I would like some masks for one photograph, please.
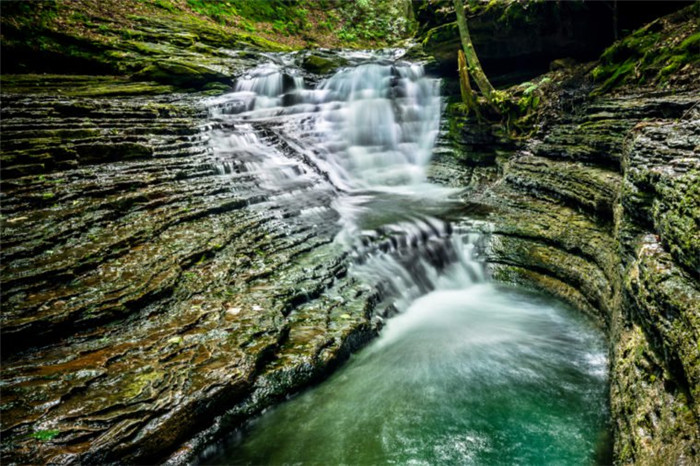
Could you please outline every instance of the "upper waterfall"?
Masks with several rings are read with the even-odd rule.
[[[425,182],[425,172],[439,128],[441,105],[438,80],[427,77],[421,65],[392,60],[370,54],[359,56],[357,65],[341,69],[331,76],[313,85],[305,84],[302,73],[290,59],[286,65],[271,62],[260,66],[237,79],[234,92],[212,99],[209,110],[214,116],[233,115],[237,121],[269,121],[284,115],[279,134],[304,151],[307,160],[326,176],[339,190],[348,191],[405,187]]]
[[[430,158],[439,126],[440,112],[439,81],[426,77],[421,65],[395,64],[390,65],[370,63],[340,71],[320,85],[320,91],[325,93],[325,103],[316,122],[317,131],[325,138],[324,148],[330,161],[337,171],[337,176],[354,188],[377,188],[413,184],[425,181],[425,167]]]

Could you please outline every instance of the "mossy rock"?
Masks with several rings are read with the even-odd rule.
[[[303,69],[310,73],[319,74],[327,74],[339,68],[348,64],[347,60],[338,56],[314,54],[310,54],[303,59],[302,64]]]
[[[460,49],[460,39],[458,27],[455,21],[432,29],[428,31],[422,43],[423,51],[433,56],[436,60],[453,62],[456,55],[456,50]]]
[[[142,144],[127,142],[122,142],[115,144],[94,144],[79,146],[75,148],[82,163],[93,163],[132,159],[147,158],[152,156],[153,152],[152,148]]]
[[[207,84],[215,81],[220,82],[231,82],[230,76],[222,71],[207,66],[191,63],[185,63],[173,60],[159,61],[147,66],[132,76],[137,79],[150,80],[183,88],[188,88],[192,87],[199,88]]]
[[[687,66],[697,68],[700,64],[700,33],[697,33],[697,6],[692,5],[674,14],[659,19],[643,27],[609,47],[601,56],[599,65],[591,71],[591,77],[600,84],[593,95],[601,94],[625,84],[631,84],[657,86],[662,85],[675,73]]]
[[[122,96],[154,95],[171,93],[175,91],[174,87],[154,82],[132,82],[128,78],[119,76],[69,75],[29,74],[13,74],[0,76],[0,84],[4,94],[43,94],[54,95],[58,94],[68,97],[89,97]]]

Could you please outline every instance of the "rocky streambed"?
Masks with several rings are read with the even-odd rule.
[[[269,405],[328,375],[349,354],[376,336],[385,318],[436,287],[436,275],[458,259],[461,234],[483,232],[478,249],[494,278],[543,290],[573,304],[605,328],[610,344],[610,402],[617,460],[645,463],[659,457],[690,465],[698,458],[700,364],[697,343],[700,330],[698,144],[700,133],[697,86],[691,84],[674,92],[633,89],[590,98],[584,83],[558,96],[559,107],[532,138],[523,142],[501,141],[457,111],[450,111],[439,127],[440,103],[435,81],[391,54],[380,56],[347,54],[334,63],[325,55],[320,76],[300,71],[295,59],[259,57],[261,67],[250,67],[225,94],[215,97],[116,78],[72,77],[28,77],[3,85],[2,112],[2,456],[7,463],[189,462],[204,448]],[[427,176],[444,187],[428,184],[423,171],[437,142]],[[348,68],[331,78],[338,63]]]
[[[294,181],[297,192],[308,192],[303,205],[293,202],[289,184],[272,189],[259,187],[261,173],[243,168],[237,176],[221,175],[208,142],[226,123],[211,120],[200,98],[183,95],[151,97],[50,98],[46,96],[3,95],[2,114],[3,158],[2,338],[3,346],[3,461],[37,463],[160,461],[224,411],[256,392],[263,398],[252,405],[252,411],[315,377],[375,332],[370,320],[376,293],[346,276],[347,253],[331,244],[337,229],[337,214],[327,207],[333,197],[330,184],[289,155],[288,165],[308,176]],[[303,218],[303,209],[316,209],[313,223]]]

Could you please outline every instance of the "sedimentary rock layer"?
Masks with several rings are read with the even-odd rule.
[[[233,173],[221,174],[209,140],[225,130],[225,123],[209,117],[200,95],[173,95],[155,97],[129,96],[131,83],[114,84],[126,97],[53,97],[22,94],[4,94],[2,104],[2,345],[2,451],[4,463],[52,463],[157,462],[171,454],[196,433],[209,428],[205,439],[310,381],[375,332],[370,317],[376,298],[374,292],[347,276],[347,254],[331,244],[338,227],[336,213],[328,207],[335,191],[325,179],[303,165],[300,155],[287,154],[295,170],[308,173],[294,188],[261,186],[260,173],[243,164]],[[199,444],[195,440],[179,450],[176,457],[186,461]],[[267,126],[259,137],[274,137],[274,128]],[[311,217],[299,207],[314,211]]]
[[[469,202],[483,208],[492,226],[492,240],[488,255],[496,278],[531,285],[562,297],[594,317],[607,329],[612,346],[611,401],[616,459],[645,464],[661,457],[670,463],[690,464],[698,460],[700,440],[700,377],[700,269],[697,259],[700,253],[700,127],[696,90],[674,94],[650,91],[635,95],[622,93],[614,97],[587,98],[575,111],[550,119],[538,136],[508,157],[496,157],[495,182],[484,182],[469,194]],[[467,132],[464,142],[468,144],[474,139]]]

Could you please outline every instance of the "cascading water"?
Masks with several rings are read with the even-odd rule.
[[[319,87],[325,102],[315,126],[323,139],[321,144],[326,153],[322,153],[334,169],[336,182],[343,187],[358,188],[381,188],[411,185],[425,181],[424,169],[429,159],[439,125],[440,103],[437,81],[425,77],[421,68],[415,65],[396,66],[371,63],[340,71]]]
[[[256,68],[238,81],[234,92],[210,101],[211,115],[220,124],[212,140],[212,161],[221,175],[250,180],[247,188],[269,198],[284,198],[289,208],[303,209],[317,228],[327,219],[318,212],[332,210],[340,230],[335,241],[353,257],[352,275],[382,291],[381,318],[392,314],[379,338],[325,383],[274,409],[249,424],[228,449],[204,461],[216,464],[405,464],[579,464],[596,461],[606,430],[606,357],[602,338],[591,326],[560,305],[536,295],[488,283],[477,253],[486,239],[444,220],[451,191],[427,182],[425,171],[438,133],[441,107],[438,81],[425,76],[421,67],[384,56],[346,54],[352,65],[307,89],[290,59]],[[307,187],[325,185],[333,192],[331,206],[318,200]]]

